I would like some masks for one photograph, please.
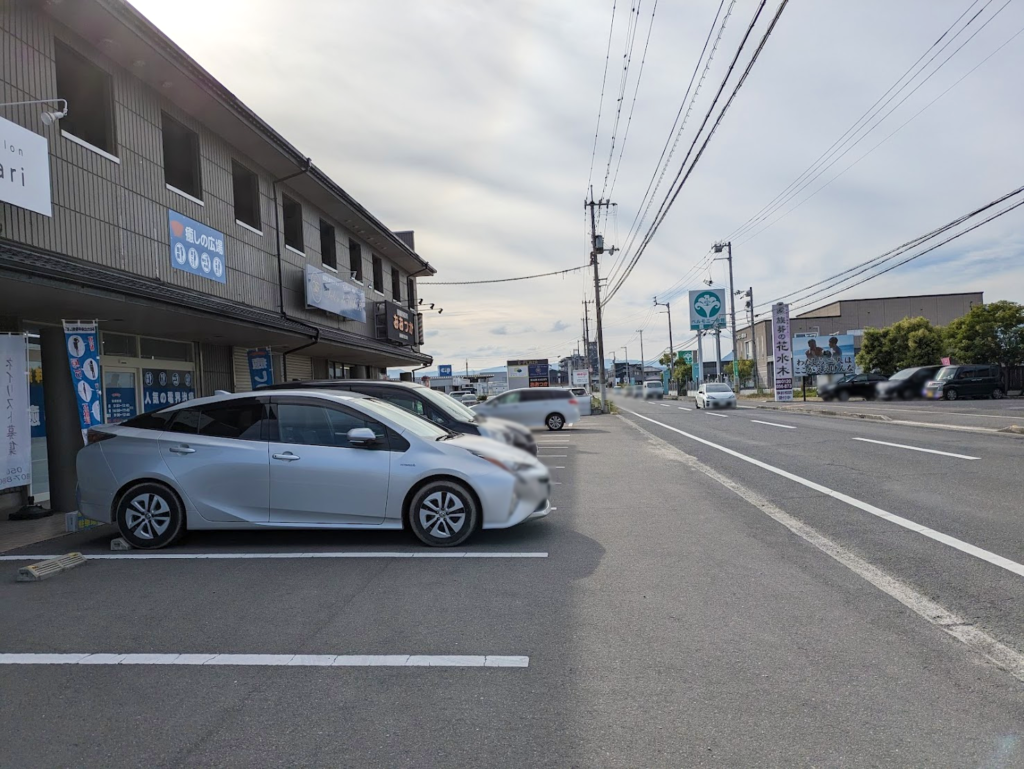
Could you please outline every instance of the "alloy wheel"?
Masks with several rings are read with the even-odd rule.
[[[142,493],[131,499],[125,511],[125,523],[131,533],[141,539],[152,540],[164,534],[170,525],[172,513],[170,507],[165,499],[157,494],[149,493]]]
[[[431,535],[443,539],[452,537],[461,531],[466,522],[467,514],[464,504],[458,496],[448,491],[438,491],[430,494],[422,501],[418,513],[419,521],[423,529]]]

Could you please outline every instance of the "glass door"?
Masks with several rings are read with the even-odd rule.
[[[106,423],[119,423],[138,415],[137,374],[136,369],[123,369],[104,367],[103,372],[104,383],[105,419]]]

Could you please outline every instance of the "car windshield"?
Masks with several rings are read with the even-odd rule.
[[[935,380],[946,380],[954,378],[957,371],[957,367],[944,367],[939,370],[935,376]]]
[[[919,369],[911,368],[902,370],[894,374],[890,377],[890,381],[895,380],[900,380],[909,378]]]
[[[836,384],[841,383],[853,381],[856,375],[848,374],[837,380]]]
[[[660,382],[648,382],[644,385],[649,389],[661,389],[662,386]]]
[[[706,390],[707,392],[712,393],[732,393],[732,389],[728,386],[724,384],[708,384]]]
[[[429,421],[390,403],[372,398],[359,400],[358,405],[370,412],[387,419],[400,429],[426,439],[436,439],[446,437],[450,435],[449,431]]]
[[[459,421],[468,422],[473,422],[477,420],[477,415],[452,397],[431,389],[424,389],[419,391],[429,402],[447,415]]]

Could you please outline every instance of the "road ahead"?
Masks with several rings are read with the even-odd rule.
[[[12,582],[19,560],[0,561],[0,653],[33,655],[29,664],[0,664],[1,766],[658,766],[1018,766],[1024,764],[1024,687],[1007,669],[1022,645],[1022,576],[878,516],[881,509],[1020,563],[1019,458],[1024,442],[746,410],[719,415],[681,410],[680,404],[623,402],[630,413],[586,419],[580,428],[537,436],[556,485],[552,516],[509,532],[486,532],[456,554],[424,550],[402,535],[274,533],[192,535],[165,560],[132,553],[87,565],[38,585]],[[109,556],[109,528],[27,548],[34,553],[74,550]],[[115,664],[46,664],[49,654],[113,654],[82,660]],[[782,475],[779,470],[876,507],[875,513]],[[905,444],[979,459],[933,454],[853,438]]]

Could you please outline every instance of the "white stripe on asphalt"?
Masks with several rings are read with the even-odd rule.
[[[693,409],[686,407],[677,407],[678,409],[686,411],[690,411]]]
[[[545,455],[538,454],[537,457],[540,458],[567,458],[567,455],[561,455],[543,454]]]
[[[549,469],[565,469],[565,466],[550,466]]]
[[[850,496],[833,490],[819,484],[736,451],[633,412],[627,412],[647,421],[691,439],[824,494],[880,518],[944,544],[1011,572],[1024,577],[1024,565],[922,525]]]
[[[48,653],[0,653],[0,664],[7,665],[190,665],[213,666],[273,666],[406,667],[529,667],[529,656],[483,655],[300,655],[278,654],[194,654]]]
[[[749,420],[753,423],[756,423],[766,425],[774,426],[789,429],[796,429],[796,427],[788,425],[758,420]]]
[[[743,405],[737,405],[737,408],[744,409],[748,409],[753,410],[757,408],[755,407]]]
[[[977,460],[979,457],[965,455],[924,448],[917,447],[901,444],[887,442],[864,438],[854,437],[853,440],[900,448],[916,451],[946,456],[968,460]]]
[[[706,412],[708,416],[713,416],[723,418],[728,418],[728,416],[727,415],[719,414],[711,412]]]
[[[87,560],[186,560],[190,559],[211,560],[246,559],[328,559],[347,558],[420,559],[449,558],[476,559],[481,558],[548,558],[548,552],[488,552],[484,551],[464,552],[413,552],[351,551],[347,552],[224,553],[183,553],[141,552],[130,554],[84,554]],[[21,554],[0,556],[0,561],[20,561],[31,560],[36,561],[64,557],[60,555]]]

